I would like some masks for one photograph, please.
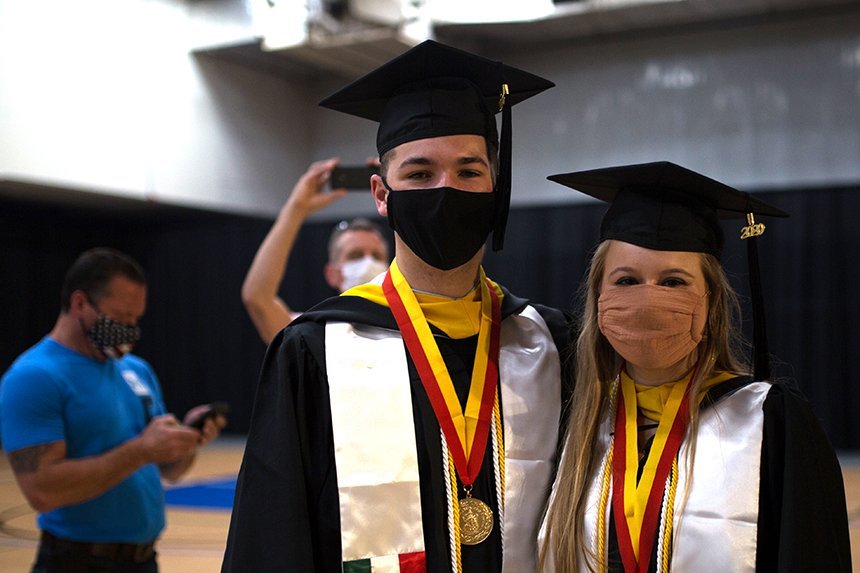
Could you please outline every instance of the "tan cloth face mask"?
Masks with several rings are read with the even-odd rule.
[[[654,285],[642,284],[609,289],[600,295],[598,302],[598,324],[601,331],[616,351],[628,362],[641,368],[656,369],[667,368],[677,363],[693,352],[701,340],[708,314],[707,295],[700,295],[689,290]]]

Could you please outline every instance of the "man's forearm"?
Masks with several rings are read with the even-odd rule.
[[[282,210],[272,228],[258,250],[244,280],[241,291],[243,303],[262,339],[268,343],[281,328],[290,321],[291,311],[284,301],[277,296],[284,275],[289,256],[304,218],[302,214],[288,203]]]
[[[26,448],[9,454],[10,463],[23,493],[32,507],[41,513],[65,506],[80,503],[98,496],[115,486],[145,464],[147,460],[136,438],[132,439],[100,455],[74,459],[66,458],[65,442],[59,442]]]

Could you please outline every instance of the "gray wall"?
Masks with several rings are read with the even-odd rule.
[[[316,107],[320,98],[346,83],[335,76],[317,81],[275,75],[191,54],[200,47],[254,39],[248,14],[233,0],[199,3],[176,0],[99,0],[27,2],[0,0],[0,179],[25,179],[92,191],[235,212],[273,216],[310,160],[337,155],[346,163],[361,163],[374,152],[375,124]],[[564,44],[501,49],[487,44],[481,52],[553,79],[558,87],[516,107],[514,115],[514,205],[527,205],[577,201],[578,195],[545,181],[547,174],[583,168],[659,159],[672,160],[744,188],[779,188],[860,182],[860,7],[852,13],[782,17],[781,22],[716,24],[574,41]],[[374,211],[369,196],[357,194],[316,215],[326,219]],[[476,40],[463,35],[464,45]]]
[[[39,2],[0,0],[0,180],[26,181],[117,196],[228,211],[271,214],[278,209],[293,181],[311,159],[307,145],[314,126],[307,120],[314,105],[301,84],[193,55],[196,47],[249,38],[247,18],[234,0],[218,0],[206,3],[177,0],[46,0]]]
[[[778,187],[859,181],[860,171],[860,19],[825,18],[771,25],[666,35],[562,48],[522,59],[522,64],[536,67],[559,84],[541,103],[540,108],[555,111],[549,119],[535,113],[535,122],[518,133],[537,143],[528,155],[542,159],[522,165],[520,175],[533,182],[546,172],[667,158],[742,187]],[[536,199],[545,196],[539,192],[529,198]],[[535,105],[529,112],[540,112]]]

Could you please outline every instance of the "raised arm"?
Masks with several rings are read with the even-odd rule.
[[[332,169],[339,163],[336,158],[313,163],[297,182],[269,232],[260,246],[248,271],[242,286],[241,295],[246,309],[263,341],[268,344],[277,332],[292,321],[297,316],[278,295],[279,287],[283,279],[287,263],[298,233],[307,216],[348,194],[345,189],[326,191],[325,186]]]

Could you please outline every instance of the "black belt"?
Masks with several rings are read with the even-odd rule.
[[[49,532],[43,530],[41,536],[41,544],[45,547],[60,553],[98,557],[119,561],[132,561],[136,563],[142,563],[148,561],[154,554],[154,542],[140,544],[120,543],[84,542],[69,540],[57,537]]]

